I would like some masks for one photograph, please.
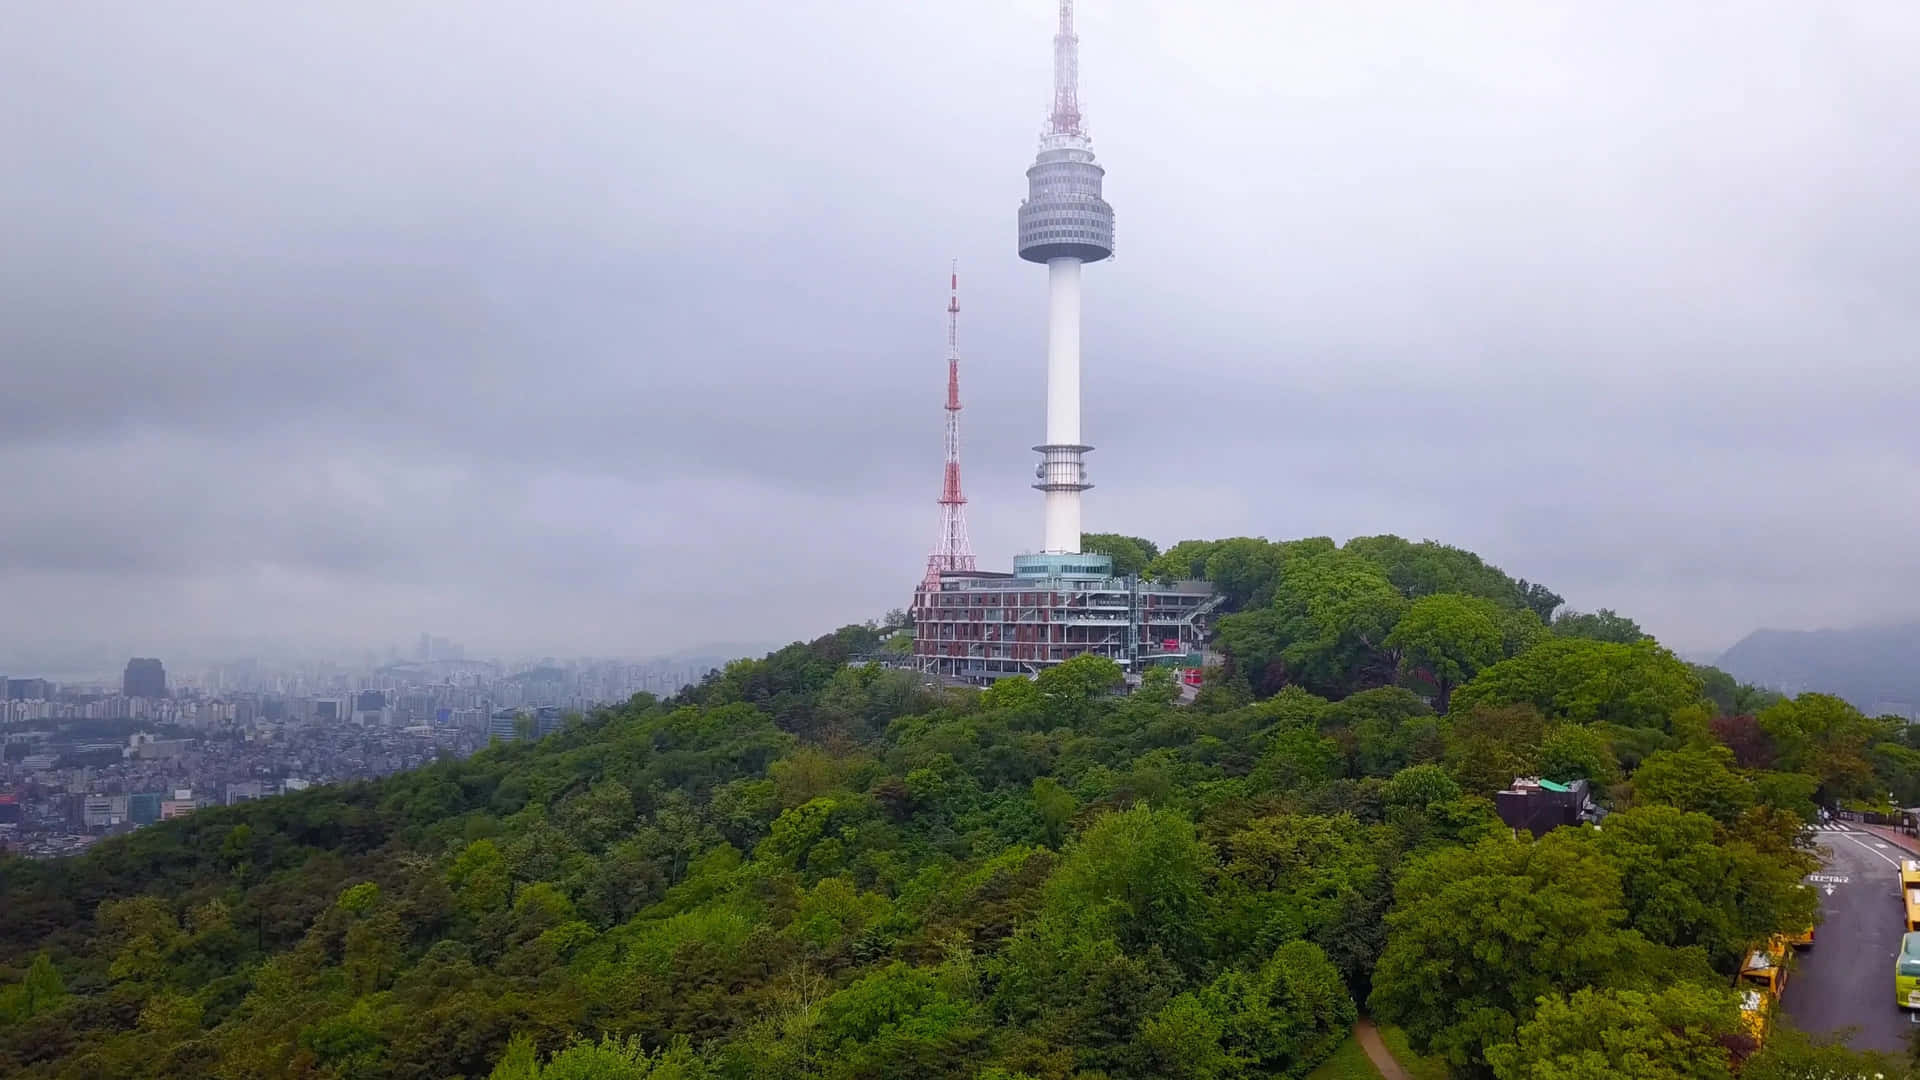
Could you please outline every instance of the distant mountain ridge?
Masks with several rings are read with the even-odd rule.
[[[1836,630],[1792,631],[1762,629],[1755,631],[1723,653],[1715,665],[1741,681],[1791,694],[1809,691],[1832,693],[1869,712],[1895,711],[1912,717],[1920,708],[1920,621],[1898,625]]]

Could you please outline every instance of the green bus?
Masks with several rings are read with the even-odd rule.
[[[1909,932],[1903,935],[1900,951],[1896,959],[1895,974],[1896,1004],[1903,1009],[1920,1009],[1920,932]]]

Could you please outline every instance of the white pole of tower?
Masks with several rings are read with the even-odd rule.
[[[1081,444],[1080,401],[1081,365],[1081,259],[1069,257],[1048,259],[1050,294],[1048,329],[1046,442],[1055,446],[1075,446]],[[1081,539],[1081,490],[1056,488],[1045,491],[1044,551],[1048,553],[1078,553]]]
[[[1113,245],[1113,209],[1102,197],[1103,168],[1097,164],[1083,123],[1078,100],[1078,39],[1073,28],[1073,0],[1058,0],[1059,23],[1054,40],[1054,91],[1051,111],[1034,164],[1027,169],[1028,194],[1018,211],[1018,249],[1020,258],[1049,268],[1046,416],[1046,441],[1033,449],[1041,454],[1034,486],[1045,493],[1044,553],[1079,554],[1082,528],[1081,493],[1089,488],[1084,455],[1093,448],[1081,442],[1081,264],[1111,257]]]

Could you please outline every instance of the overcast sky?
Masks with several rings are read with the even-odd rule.
[[[972,538],[987,567],[1041,542],[1041,495],[1027,487],[1042,427],[1045,272],[1016,258],[1014,216],[1049,97],[1051,2],[282,1],[18,2],[0,40],[0,602],[0,663],[59,642],[104,642],[152,654],[249,639],[381,646],[431,630],[485,649],[642,655],[709,641],[787,641],[904,605],[936,533],[947,263],[961,267],[965,473]],[[1685,651],[1717,651],[1754,628],[1841,625],[1920,614],[1920,140],[1920,9],[1907,0],[1786,3],[1083,0],[1082,99],[1118,218],[1117,257],[1085,273],[1086,526],[1153,538],[1397,534],[1457,543],[1586,607],[1612,606]]]

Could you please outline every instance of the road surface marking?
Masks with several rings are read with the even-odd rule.
[[[1874,849],[1850,834],[1843,834],[1844,837],[1863,849],[1889,863],[1898,869],[1899,861],[1884,854]]]
[[[1850,878],[1845,875],[1840,875],[1815,873],[1807,875],[1805,880],[1816,883],[1846,884],[1850,883]]]

